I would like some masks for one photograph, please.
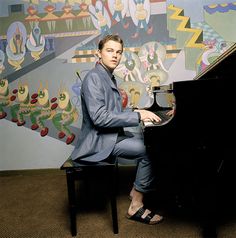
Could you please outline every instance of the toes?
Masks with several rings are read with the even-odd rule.
[[[154,216],[150,221],[156,223],[157,223],[163,220],[163,217],[157,214],[155,215]]]

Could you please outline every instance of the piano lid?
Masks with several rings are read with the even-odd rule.
[[[153,103],[150,108],[144,108],[155,113],[162,118],[161,124],[149,122],[144,123],[143,127],[153,127],[166,125],[170,122],[176,121],[176,115],[182,114],[186,114],[186,118],[190,117],[187,112],[192,108],[194,114],[194,110],[201,108],[203,110],[207,104],[210,107],[212,107],[213,100],[219,96],[217,94],[220,90],[216,90],[217,92],[212,92],[211,88],[228,87],[233,88],[231,82],[233,79],[232,74],[232,70],[236,70],[233,68],[235,63],[234,53],[236,53],[236,43],[234,43],[211,64],[203,71],[196,76],[193,80],[188,81],[184,81],[174,82],[173,84],[156,87],[153,88]],[[228,94],[226,98],[230,97]],[[205,80],[199,80],[197,79],[204,79]],[[219,78],[220,80],[214,80]],[[209,79],[214,79],[213,81]],[[212,84],[214,81],[214,85]]]
[[[193,80],[197,80],[203,77],[204,76],[214,68],[228,57],[234,53],[236,52],[236,43],[233,44],[223,53],[211,64],[204,70],[202,71],[197,75],[193,78]]]

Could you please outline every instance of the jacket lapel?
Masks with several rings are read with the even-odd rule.
[[[104,79],[111,87],[112,88],[116,90],[120,95],[120,93],[117,86],[114,84],[111,78],[113,75],[106,70],[102,65],[98,63],[96,66],[96,67],[102,75]]]

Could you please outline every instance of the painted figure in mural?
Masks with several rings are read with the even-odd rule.
[[[10,41],[10,44],[9,45],[11,50],[14,55],[18,55],[23,53],[24,52],[23,37],[21,32],[20,31],[18,26],[17,25],[16,30],[12,37]]]
[[[6,53],[8,57],[8,63],[13,66],[15,70],[17,70],[21,69],[21,64],[23,63],[25,54],[26,52],[26,46],[25,48],[26,39],[27,35],[25,27],[21,22],[14,22],[9,26],[7,34],[7,40],[8,44],[6,48]]]
[[[131,202],[127,214],[127,218],[142,222],[148,224],[155,224],[161,221],[163,217],[145,208],[143,202],[143,198],[145,194],[153,190],[154,176],[152,169],[152,161],[148,158],[144,144],[141,135],[125,131],[123,127],[130,127],[139,126],[140,121],[158,121],[162,120],[155,114],[149,111],[140,109],[133,110],[129,109],[123,110],[122,105],[122,98],[117,87],[115,78],[113,74],[114,70],[118,65],[121,59],[123,51],[123,41],[118,35],[107,35],[98,44],[98,53],[99,60],[91,71],[87,74],[82,83],[81,92],[81,103],[83,115],[83,119],[80,134],[74,150],[71,155],[73,160],[82,162],[84,161],[95,162],[107,160],[111,161],[120,156],[133,160],[138,160],[136,178],[130,193]]]
[[[143,84],[144,82],[141,75],[141,63],[139,58],[137,54],[133,52],[129,51],[124,51],[119,65],[118,65],[114,71],[114,74],[125,81],[120,86],[129,96],[129,106],[133,107],[137,107],[143,91],[145,91],[145,88]]]
[[[126,0],[109,0],[108,3],[109,8],[111,13],[112,13],[112,19],[116,20],[117,22],[121,22],[122,25],[126,30],[129,26],[129,22],[125,22],[124,18],[126,14],[128,11],[128,1]]]
[[[78,21],[80,22],[82,18],[83,25],[85,30],[86,28],[87,30],[91,28],[91,17],[88,10],[89,6],[92,5],[92,0],[77,0],[74,2],[79,4],[80,11],[81,10],[77,16],[78,18],[79,16]]]
[[[102,36],[104,36],[111,33],[110,26],[111,28],[111,22],[110,17],[103,3],[99,0],[97,0],[95,6],[95,7],[92,5],[89,6],[89,12],[92,18],[93,23],[95,27],[99,30],[100,30]]]
[[[35,110],[35,106],[33,102],[32,104],[30,98],[29,93],[29,89],[27,84],[25,83],[26,84],[19,83],[18,87],[18,91],[17,96],[19,103],[15,104],[11,107],[11,111],[12,121],[17,123],[18,126],[23,126],[25,123],[24,117],[26,116],[30,116],[31,113]]]
[[[32,30],[28,39],[27,40],[26,45],[28,49],[31,53],[31,55],[35,61],[40,59],[40,55],[43,53],[45,45],[45,39],[43,35],[41,34],[41,30],[38,24],[39,23],[35,23],[35,25]]]
[[[140,71],[141,63],[139,57],[134,53],[130,51],[125,51],[122,56],[121,61],[119,65],[115,70],[115,74],[120,77],[125,81],[127,82],[130,81],[138,81],[143,82],[142,77]]]
[[[68,0],[64,1],[65,3],[65,4],[62,8],[62,9],[64,13],[60,16],[60,19],[65,20],[66,26],[68,31],[72,31],[73,27],[73,20],[75,19],[75,15],[72,13],[73,9],[73,4],[74,6],[75,2],[74,0]]]
[[[9,86],[8,81],[7,79],[1,79],[0,82],[0,119],[6,118],[7,114],[4,110],[4,107],[7,107],[11,105],[11,102],[15,100],[15,96],[10,94],[9,90]]]
[[[62,111],[57,112],[57,114],[53,116],[52,121],[54,125],[59,132],[58,136],[61,140],[62,139],[66,136],[67,137],[66,142],[66,144],[70,144],[74,141],[75,137],[75,134],[71,132],[69,126],[76,121],[77,121],[78,117],[78,113],[75,107],[72,105],[68,91],[64,89],[61,89],[59,93],[59,100],[58,105],[60,110]]]
[[[164,64],[163,63],[166,58],[166,50],[164,46],[158,42],[153,41],[143,44],[138,53],[140,59],[146,72],[146,70],[162,69],[166,72],[168,72],[164,66]]]
[[[47,14],[41,19],[44,21],[46,21],[48,26],[49,32],[55,32],[56,28],[56,20],[57,20],[60,18],[54,14],[54,12],[56,9],[57,8],[53,5],[53,2],[50,3],[52,4],[48,4],[48,5],[44,7],[45,12],[47,12]]]
[[[150,85],[150,88],[157,87],[158,87],[162,85],[167,81],[168,77],[168,75],[164,70],[160,69],[155,69],[153,70],[149,70],[145,72],[144,77],[145,82],[149,85]]]
[[[57,104],[53,102],[55,100],[49,101],[49,93],[47,87],[44,88],[41,84],[37,94],[31,96],[34,100],[35,98],[35,103],[37,102],[37,106],[36,110],[31,113],[30,116],[31,122],[32,124],[31,129],[34,130],[38,130],[36,129],[40,128],[40,135],[43,137],[47,135],[49,130],[48,127],[45,126],[45,121],[48,120],[52,119],[52,117],[56,114],[56,110]]]
[[[137,38],[139,35],[140,29],[144,28],[145,32],[148,34],[152,34],[153,30],[153,26],[149,27],[148,26],[149,21],[150,17],[150,4],[149,0],[129,0],[129,6],[131,17],[133,21],[136,26],[136,31],[134,35],[132,35],[132,38]]]

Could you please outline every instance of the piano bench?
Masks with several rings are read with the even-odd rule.
[[[76,162],[69,158],[63,164],[60,169],[65,170],[66,174],[68,195],[70,221],[71,232],[72,236],[77,236],[77,224],[76,220],[77,206],[77,196],[78,194],[76,190],[76,181],[83,180],[86,182],[89,182],[89,179],[94,178],[104,178],[107,182],[109,186],[109,191],[111,207],[112,218],[113,230],[114,234],[118,234],[118,227],[117,210],[116,195],[118,186],[117,179],[117,170],[118,164],[117,162],[111,163],[103,161],[99,162],[87,162],[89,163],[84,162],[80,163]]]

